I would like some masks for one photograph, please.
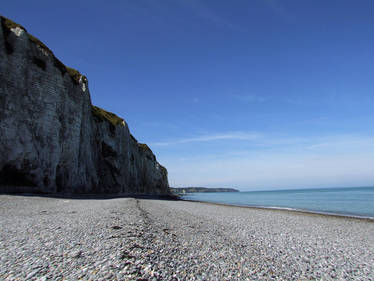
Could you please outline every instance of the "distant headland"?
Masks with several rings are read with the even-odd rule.
[[[231,188],[216,188],[198,187],[188,187],[178,188],[172,187],[171,186],[170,191],[175,194],[194,193],[204,193],[223,192],[239,192],[239,190]]]

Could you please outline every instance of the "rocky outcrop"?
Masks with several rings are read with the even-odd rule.
[[[74,69],[67,67],[56,58],[51,50],[40,41],[28,33],[25,28],[1,16],[0,34],[0,192],[89,193],[165,194],[169,193],[166,169],[160,165],[147,145],[139,143],[130,133],[126,122],[119,117],[98,107],[92,106],[86,77]]]

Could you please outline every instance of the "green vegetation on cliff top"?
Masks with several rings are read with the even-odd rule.
[[[21,25],[5,17],[1,16],[0,18],[1,18],[3,25],[3,26],[9,30],[17,28],[17,27],[23,29],[26,33],[30,41],[31,41],[36,44],[49,53],[53,55],[53,52],[42,42],[39,39],[32,35],[27,32],[26,28],[25,28]]]
[[[23,29],[26,33],[30,41],[32,42],[48,53],[53,57],[55,66],[58,67],[61,72],[62,76],[63,75],[67,72],[71,78],[74,84],[78,85],[81,78],[81,76],[84,82],[88,79],[77,70],[66,66],[57,59],[53,53],[44,43],[34,36],[27,32],[26,28],[25,28],[21,25],[5,17],[1,16],[0,17],[3,27],[4,28],[6,28],[9,32],[11,29],[18,28],[16,27]]]
[[[92,104],[92,111],[93,115],[97,117],[101,120],[103,121],[107,121],[114,126],[121,125],[123,126],[124,122],[124,119],[121,118],[114,114],[96,106],[93,106]]]
[[[29,40],[34,43],[41,48],[47,52],[53,55],[54,56],[53,52],[42,42],[39,39],[32,35],[28,33],[27,33]]]
[[[73,68],[67,67],[65,65],[66,70],[75,84],[79,84],[80,79],[82,76],[83,80],[84,81],[88,79],[84,76],[77,70]]]
[[[142,143],[138,143],[137,141],[137,144],[139,151],[145,153],[149,153],[149,154],[146,154],[146,157],[150,160],[155,160],[155,157],[152,151],[148,146],[149,145]],[[152,155],[148,155],[150,154],[151,154]]]
[[[4,26],[9,29],[16,28],[18,27],[22,29],[26,32],[28,31],[21,25],[5,17],[1,16],[0,16],[3,26]]]
[[[147,144],[142,143],[138,143],[138,146],[141,150],[148,151],[148,150],[151,151]]]

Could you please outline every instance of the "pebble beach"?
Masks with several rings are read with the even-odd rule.
[[[149,199],[123,198],[95,199],[91,198],[64,198],[0,195],[0,280],[374,280],[374,222],[368,220],[277,210],[271,210],[219,205],[196,202]]]

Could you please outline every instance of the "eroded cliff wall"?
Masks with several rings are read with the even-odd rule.
[[[130,133],[127,125],[124,120],[115,115],[97,107],[92,106],[86,77],[61,63],[45,45],[27,32],[25,28],[1,16],[0,33],[0,192],[93,193],[163,194],[169,194],[167,171],[156,160],[154,155],[147,145],[138,143]]]

